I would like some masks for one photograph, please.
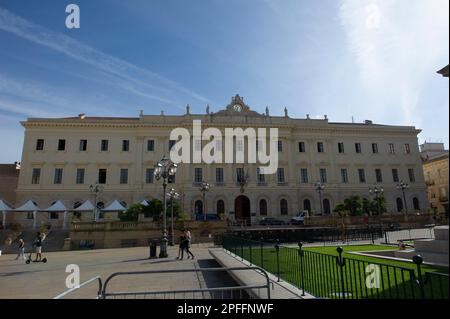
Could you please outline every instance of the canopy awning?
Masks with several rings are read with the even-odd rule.
[[[13,210],[11,206],[10,208],[4,201],[0,199],[0,211],[8,211]]]
[[[144,199],[139,203],[144,206],[149,206],[149,202],[147,200]]]
[[[41,211],[50,212],[62,212],[67,211],[67,209],[65,205],[59,200],[58,200],[51,205],[51,206],[46,209],[41,210]]]
[[[83,204],[78,207],[74,209],[71,210],[75,211],[80,212],[89,211],[93,211],[94,209],[94,205],[89,201],[91,200],[86,200]]]
[[[113,202],[103,209],[101,210],[105,212],[110,211],[124,211],[128,209],[121,204],[121,203],[116,200],[113,201]]]
[[[14,210],[14,211],[29,212],[39,211],[40,209],[32,200],[28,200],[26,203],[19,207],[15,209]]]

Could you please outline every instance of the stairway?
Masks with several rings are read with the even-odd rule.
[[[434,228],[435,239],[420,239],[414,241],[414,245],[416,254],[420,254],[423,258],[425,263],[429,263],[446,266],[448,267],[449,263],[449,226],[438,226]]]

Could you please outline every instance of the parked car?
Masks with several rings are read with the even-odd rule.
[[[297,213],[297,215],[291,218],[291,224],[294,225],[304,225],[304,221],[307,215],[307,211],[304,211]]]
[[[400,224],[396,223],[393,223],[389,225],[389,229],[390,231],[394,231],[401,230],[401,228]]]
[[[206,214],[206,220],[219,220],[220,218],[217,214],[213,213],[209,214]],[[203,214],[196,214],[195,219],[196,221],[200,221],[205,220],[205,215]]]
[[[285,221],[274,218],[263,218],[259,223],[259,225],[263,226],[276,225],[286,225],[286,223]]]

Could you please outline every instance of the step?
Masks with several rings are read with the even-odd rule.
[[[415,250],[411,249],[408,249],[404,250],[399,250],[394,252],[394,256],[397,258],[401,258],[405,259],[412,260],[412,259],[417,253]]]
[[[449,240],[449,226],[438,226],[434,228],[435,239],[440,240]]]

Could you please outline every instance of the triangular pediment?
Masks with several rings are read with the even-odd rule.
[[[231,101],[225,108],[225,109],[214,114],[217,115],[226,115],[247,116],[262,116],[262,115],[256,112],[251,110],[249,106],[244,102],[244,98],[242,97],[238,94],[237,94],[233,97],[232,97]]]

